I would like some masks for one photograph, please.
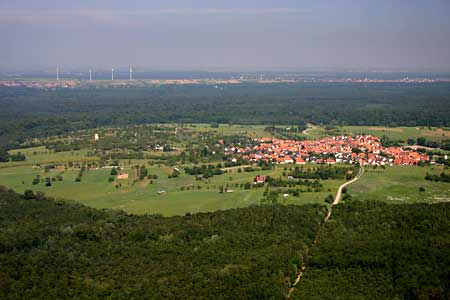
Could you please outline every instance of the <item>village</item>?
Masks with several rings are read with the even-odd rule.
[[[317,140],[309,140],[299,141],[270,138],[255,139],[256,145],[253,146],[249,145],[244,146],[240,145],[227,145],[225,148],[225,154],[229,156],[231,161],[236,162],[238,157],[251,162],[269,162],[279,164],[292,164],[303,165],[307,163],[328,164],[344,163],[376,166],[391,165],[416,165],[427,162],[433,163],[428,155],[424,154],[408,149],[400,147],[383,147],[379,137],[368,135],[358,135],[354,137],[348,136],[341,136],[327,137]]]

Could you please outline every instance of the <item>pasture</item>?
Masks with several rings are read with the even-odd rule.
[[[129,174],[129,179],[109,182],[111,170],[106,168],[92,168],[85,171],[80,183],[75,181],[80,169],[62,167],[48,170],[36,167],[28,160],[22,164],[12,165],[5,163],[0,164],[0,184],[11,188],[18,192],[22,192],[28,189],[36,191],[43,191],[46,195],[57,198],[69,200],[75,200],[89,206],[97,208],[120,209],[135,214],[162,214],[166,216],[181,215],[188,213],[205,212],[242,207],[259,204],[263,198],[264,187],[254,188],[253,181],[256,175],[269,175],[275,177],[281,177],[285,166],[288,170],[295,167],[294,165],[279,166],[275,169],[266,171],[238,172],[236,168],[227,168],[225,174],[206,179],[198,180],[193,176],[184,173],[182,169],[179,178],[167,178],[174,168],[163,165],[147,165],[148,173],[152,175],[157,175],[158,179],[150,180],[138,180],[132,166],[146,164],[145,160],[126,160],[120,162],[124,168],[121,172]],[[280,195],[279,202],[283,204],[296,204],[317,203],[324,204],[325,197],[329,194],[335,194],[338,187],[343,181],[339,180],[323,180],[323,190],[319,192],[306,192],[296,196],[290,195],[286,197]],[[66,163],[69,158],[76,158],[70,153],[49,153],[44,156],[45,161]],[[45,178],[55,178],[61,176],[62,181],[56,180],[51,182],[51,186],[46,186]],[[31,184],[36,176],[40,176],[41,180],[38,184]],[[245,189],[244,185],[249,182],[253,184],[250,189]],[[225,188],[228,192],[220,193],[220,187]],[[32,161],[37,163],[37,156]],[[38,148],[29,151],[37,152]],[[47,153],[44,148],[39,150]]]
[[[362,177],[355,183],[348,187],[349,192],[354,199],[367,200],[381,200],[393,203],[400,203],[423,202],[429,203],[444,202],[450,201],[450,184],[443,182],[434,182],[425,180],[426,173],[439,174],[443,172],[444,168],[440,166],[424,167],[402,166],[391,166],[384,169],[379,168],[375,169],[367,169]],[[420,187],[424,188],[424,191],[419,191]]]
[[[265,188],[245,188],[245,183],[252,183],[256,175],[268,175],[274,177],[286,177],[284,168],[291,169],[294,165],[278,166],[274,169],[266,171],[238,172],[237,167],[225,169],[226,173],[222,175],[200,180],[193,176],[184,173],[182,165],[178,165],[181,171],[179,177],[169,179],[168,175],[173,172],[174,166],[166,166],[160,158],[174,153],[154,152],[144,151],[147,159],[120,160],[120,165],[129,176],[128,180],[119,180],[109,181],[110,169],[98,167],[100,158],[91,154],[89,149],[71,151],[55,152],[44,147],[30,148],[10,151],[11,155],[20,152],[26,155],[26,161],[0,163],[0,184],[12,188],[18,192],[22,192],[28,189],[43,191],[48,196],[70,200],[75,200],[87,205],[98,208],[120,209],[135,214],[145,214],[182,215],[186,213],[205,212],[248,206],[261,203]],[[448,183],[426,181],[424,177],[427,172],[439,173],[443,171],[442,167],[388,167],[384,169],[367,169],[363,177],[356,183],[348,187],[353,198],[364,199],[376,199],[394,202],[437,202],[450,200]],[[443,139],[448,137],[449,130],[433,128],[399,127],[395,128],[354,126],[340,127],[342,132],[356,134],[367,133],[375,135],[387,135],[393,139],[404,139],[422,136],[430,140]],[[253,137],[269,137],[270,133],[265,131],[266,125],[236,125],[220,124],[216,129],[209,124],[184,124],[184,130],[199,132],[213,132],[224,135],[239,135]],[[330,194],[335,195],[338,187],[344,181],[336,180],[322,180],[323,189],[318,192],[304,192],[297,196],[289,195],[285,197],[281,194],[277,200],[283,204],[296,204],[317,203],[324,204],[325,197]],[[158,176],[153,180],[139,180],[133,167],[137,165],[146,165],[149,174]],[[310,125],[307,137],[312,139],[327,135],[325,127]],[[95,163],[83,173],[81,182],[75,182],[81,170],[75,164]],[[46,186],[45,178],[54,178],[50,186]],[[59,165],[55,168],[46,170],[45,165]],[[38,184],[32,184],[37,176],[41,177]],[[425,191],[419,192],[419,187],[423,187]],[[89,139],[93,134],[85,134]],[[68,162],[73,162],[74,166],[70,166]],[[308,169],[316,165],[307,165]],[[221,189],[229,191],[221,193]]]
[[[220,134],[225,136],[228,135],[237,135],[246,136],[254,138],[270,137],[271,136],[269,132],[263,131],[268,125],[245,125],[223,124],[218,124],[218,128],[214,128],[209,124],[188,124],[184,129],[188,128],[189,130],[199,132],[212,132]]]
[[[344,134],[356,135],[357,134],[368,134],[381,137],[382,136],[386,136],[393,140],[400,140],[405,141],[410,138],[415,139],[423,137],[431,141],[440,141],[450,139],[450,130],[445,128],[429,127],[393,127],[371,126],[343,126],[339,127],[340,131]]]

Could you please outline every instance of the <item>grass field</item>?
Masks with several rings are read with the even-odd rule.
[[[69,169],[53,169],[46,173],[43,169],[34,168],[29,164],[10,166],[6,164],[0,166],[0,184],[12,188],[18,192],[22,192],[28,189],[44,191],[47,195],[58,198],[71,199],[96,208],[103,208],[120,209],[134,214],[159,213],[166,215],[182,215],[188,212],[193,213],[221,210],[259,204],[263,196],[264,188],[250,189],[244,189],[239,185],[252,182],[256,175],[262,174],[277,177],[282,175],[285,167],[267,171],[244,172],[238,173],[235,168],[229,173],[203,180],[196,180],[194,176],[187,175],[182,171],[180,177],[169,179],[168,175],[174,169],[164,166],[148,166],[148,173],[159,177],[152,183],[148,180],[134,182],[134,171],[129,167],[125,167],[124,172],[129,174],[129,179],[115,182],[108,182],[110,169],[91,169],[85,172],[81,182],[74,181],[80,171]],[[329,194],[335,194],[338,187],[343,181],[337,180],[321,181],[325,188],[320,192],[302,193],[299,197],[289,196],[285,198],[281,196],[279,201],[284,204],[324,203],[325,197]],[[43,181],[36,185],[31,184],[33,180],[39,174],[41,178],[62,176],[63,180],[52,182],[52,186],[47,187]],[[71,156],[58,153],[54,153],[45,158],[53,161],[57,158],[65,159]],[[219,187],[227,187],[233,192],[219,193]],[[144,161],[132,160],[130,166],[145,163]],[[119,182],[121,187],[115,187]],[[160,190],[166,193],[159,194]]]
[[[384,169],[367,169],[361,179],[348,187],[349,191],[353,198],[364,200],[374,199],[387,201],[393,203],[420,202],[434,203],[437,202],[450,201],[450,184],[442,182],[432,182],[424,179],[427,172],[437,174],[443,173],[444,168],[439,166],[429,167],[394,166]],[[426,191],[420,192],[419,187],[424,187]]]
[[[342,126],[344,127],[339,127],[342,132],[353,135],[358,134],[368,134],[376,136],[386,136],[394,140],[401,140],[405,141],[409,138],[416,139],[420,137],[423,137],[431,141],[439,141],[447,139],[450,139],[450,130],[442,128],[438,128],[434,127],[430,128],[424,127],[394,127],[364,126]]]
[[[270,133],[263,130],[268,126],[266,125],[236,125],[220,124],[218,128],[212,128],[210,124],[189,124],[187,128],[191,127],[192,131],[205,132],[214,132],[219,134],[228,135],[239,135],[248,136],[253,138],[270,137]]]
[[[245,190],[238,185],[253,181],[254,177],[259,174],[270,175],[276,177],[281,175],[283,168],[267,171],[246,172],[238,173],[235,169],[231,172],[202,181],[196,180],[194,176],[187,175],[182,172],[179,178],[169,179],[167,175],[171,172],[171,168],[163,166],[148,167],[149,174],[153,174],[159,177],[150,184],[149,180],[134,182],[134,171],[130,168],[125,168],[124,172],[130,175],[130,179],[117,181],[122,185],[116,189],[116,182],[108,182],[110,169],[92,169],[85,172],[81,182],[74,182],[79,170],[52,170],[47,173],[41,169],[36,169],[27,165],[0,168],[0,184],[10,187],[19,192],[29,189],[44,191],[47,195],[59,198],[72,199],[93,207],[119,209],[135,214],[158,213],[165,215],[182,215],[188,212],[192,213],[221,210],[258,204],[263,197],[263,188]],[[421,167],[396,166],[383,169],[368,169],[359,181],[349,186],[349,192],[353,198],[364,200],[374,199],[383,200],[395,203],[418,202],[435,202],[450,201],[450,184],[441,182],[431,182],[424,179],[426,172],[439,174],[443,171],[443,167]],[[344,182],[340,180],[328,180],[320,182],[324,185],[323,191],[314,193],[301,193],[299,197],[289,196],[285,198],[280,197],[279,201],[284,204],[324,203],[324,198],[329,194],[335,194],[339,185]],[[39,174],[41,178],[50,177],[55,177],[61,173],[64,181],[55,181],[49,188],[42,182],[37,185],[32,185],[32,180]],[[219,186],[227,187],[234,192],[224,193],[219,193]],[[419,192],[419,187],[425,187],[425,192]],[[142,163],[141,161],[132,161],[132,165]],[[162,190],[165,194],[158,194]]]
[[[122,160],[121,165],[130,176],[129,180],[114,182],[108,182],[110,169],[91,169],[85,172],[81,182],[74,182],[80,170],[72,169],[53,169],[46,173],[43,168],[35,168],[37,164],[46,165],[55,163],[64,165],[70,162],[97,161],[98,157],[88,156],[88,150],[54,152],[43,147],[31,148],[11,151],[11,153],[23,152],[27,161],[0,163],[0,185],[8,186],[19,192],[29,189],[44,191],[47,195],[59,198],[72,199],[93,207],[120,209],[136,214],[159,213],[166,215],[179,215],[196,212],[211,211],[247,206],[260,203],[264,192],[263,188],[244,190],[241,185],[252,181],[256,175],[269,175],[275,177],[281,176],[284,167],[262,172],[246,172],[238,173],[235,168],[228,173],[200,181],[182,172],[179,178],[168,179],[168,175],[174,170],[169,167],[153,165],[147,166],[149,173],[159,176],[151,184],[149,180],[133,182],[135,174],[130,166],[148,164],[148,160]],[[348,188],[354,198],[365,199],[379,199],[393,202],[422,201],[428,202],[449,201],[449,184],[424,181],[426,172],[442,173],[442,167],[389,167],[385,170],[380,169],[374,170],[368,169],[359,181]],[[416,128],[344,127],[341,130],[355,133],[368,133],[378,135],[386,134],[395,139],[423,136],[430,139],[440,139],[446,137],[449,131],[441,129]],[[269,133],[264,131],[265,125],[221,125],[217,128],[211,128],[211,124],[192,124],[187,127],[194,131],[214,131],[227,135],[235,134],[256,137],[269,137]],[[278,198],[280,202],[286,204],[324,203],[324,198],[329,194],[335,194],[342,181],[327,180],[320,182],[325,186],[322,192],[301,193],[299,197],[290,196]],[[41,178],[62,176],[63,180],[53,182],[51,187],[46,187],[43,180],[37,185],[33,185],[32,181],[39,174]],[[312,126],[308,131],[308,138],[316,138],[325,135],[324,127]],[[221,186],[234,191],[227,193],[218,193]],[[162,152],[151,152],[152,156],[164,155]],[[425,187],[425,192],[419,192],[419,187]]]
[[[440,141],[450,139],[450,131],[448,128],[424,127],[392,127],[370,126],[338,126],[335,134],[344,135],[368,134],[381,137],[386,136],[393,140],[399,140],[406,141],[410,138],[416,139],[420,137],[423,137],[430,141]],[[310,125],[309,123],[307,131],[307,135],[300,133],[297,135],[306,137],[309,139],[315,139],[322,138],[328,135],[324,126]]]
[[[93,156],[88,156],[88,150],[81,150],[61,152],[56,152],[49,150],[42,146],[43,147],[36,147],[23,149],[13,150],[10,151],[10,154],[15,154],[19,152],[23,153],[26,157],[25,161],[18,162],[14,162],[0,163],[0,168],[7,167],[25,165],[45,164],[58,163],[78,162],[89,161],[98,161],[100,158]]]

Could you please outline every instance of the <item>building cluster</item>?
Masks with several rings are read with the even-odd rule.
[[[412,78],[406,77],[404,78],[393,79],[371,78],[358,79],[356,78],[347,78],[325,79],[320,79],[315,81],[321,82],[338,83],[437,83],[446,82],[446,83],[450,82],[450,78]]]
[[[380,138],[369,135],[359,135],[354,137],[348,136],[340,136],[328,137],[317,140],[311,140],[299,141],[270,138],[255,139],[256,144],[244,146],[240,145],[230,145],[225,147],[225,154],[230,156],[232,161],[237,161],[236,157],[241,157],[246,160],[253,162],[271,162],[279,164],[287,164],[294,163],[300,165],[311,163],[326,164],[345,163],[367,165],[416,165],[420,162],[425,162],[430,160],[428,155],[399,147],[384,147],[381,145]]]
[[[22,87],[38,89],[43,89],[48,90],[60,88],[73,88],[77,87],[77,82],[73,80],[48,81],[43,80],[31,81],[19,81],[13,80],[11,81],[0,81],[0,86],[7,87]]]

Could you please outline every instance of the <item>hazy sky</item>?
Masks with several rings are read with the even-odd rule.
[[[0,0],[0,68],[52,68],[57,65],[64,67],[100,67],[123,66],[195,69],[311,68],[422,69],[450,71],[450,0],[444,0],[286,0],[269,1],[261,0],[187,1],[175,0]]]

